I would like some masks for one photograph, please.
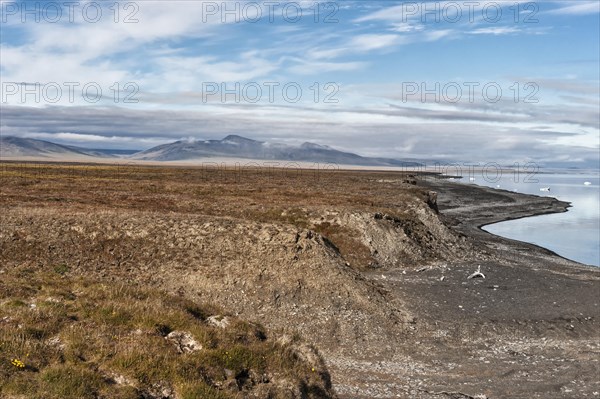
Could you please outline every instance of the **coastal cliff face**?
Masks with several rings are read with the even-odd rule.
[[[218,181],[188,181],[180,198],[173,193],[177,180],[163,181],[149,170],[148,179],[133,187],[128,180],[110,194],[112,207],[100,203],[109,199],[72,186],[68,192],[53,186],[45,190],[43,196],[27,195],[33,202],[17,204],[17,196],[25,196],[24,191],[7,193],[13,202],[3,218],[4,228],[0,234],[3,264],[10,268],[28,266],[45,268],[58,264],[68,265],[71,273],[114,281],[131,281],[177,293],[193,300],[215,303],[233,313],[261,323],[273,329],[297,332],[316,345],[342,351],[356,351],[359,345],[368,347],[373,355],[385,352],[415,318],[401,301],[377,284],[366,279],[362,272],[400,268],[413,270],[426,265],[462,258],[461,251],[469,248],[468,241],[445,226],[431,205],[429,193],[401,180],[384,183],[373,181],[373,188],[386,194],[383,203],[363,205],[364,201],[383,200],[368,192],[349,199],[345,195],[339,204],[324,202],[318,196],[323,185],[336,180],[329,174],[321,184],[311,185],[310,178],[303,179],[297,193],[291,192],[281,199],[250,188],[264,177],[259,175],[249,182],[215,185]],[[238,206],[237,201],[253,202],[256,208],[250,212]],[[38,191],[38,183],[29,182],[25,190]],[[95,183],[93,190],[109,189],[101,183]],[[205,190],[206,195],[197,196],[187,194]],[[274,181],[273,190],[286,180]],[[149,189],[161,184],[168,190]],[[304,204],[307,197],[316,203]],[[219,210],[207,208],[218,204]]]
[[[282,225],[253,223],[188,215],[161,216],[150,214],[125,215],[107,210],[96,216],[73,214],[66,216],[52,212],[30,210],[27,217],[13,214],[4,219],[9,227],[2,233],[3,263],[8,267],[68,264],[72,273],[115,281],[132,281],[179,294],[194,300],[217,304],[230,312],[261,323],[271,328],[291,330],[309,338],[311,342],[332,345],[342,342],[354,342],[364,339],[381,343],[388,339],[386,325],[405,322],[408,316],[400,304],[388,304],[382,292],[344,262],[338,251],[320,235],[308,230]],[[362,328],[374,321],[378,322],[373,327]]]
[[[444,392],[457,397],[498,396],[523,397],[511,382],[520,380],[532,359],[543,383],[534,386],[543,398],[560,397],[548,385],[554,377],[552,363],[569,357],[569,352],[583,344],[588,351],[577,356],[582,365],[579,393],[593,392],[593,355],[598,349],[592,338],[599,310],[576,302],[593,298],[599,275],[530,246],[515,249],[514,243],[477,232],[476,225],[503,212],[531,212],[537,205],[527,209],[527,196],[489,191],[468,191],[489,203],[487,208],[475,198],[462,197],[460,186],[426,177],[387,172],[243,171],[143,167],[120,171],[110,166],[78,166],[50,165],[45,169],[5,164],[2,176],[2,228],[0,232],[0,260],[4,272],[27,270],[46,272],[61,264],[68,279],[80,276],[112,285],[125,283],[168,293],[196,303],[211,303],[221,309],[218,324],[226,314],[265,325],[268,336],[299,336],[324,356],[324,363],[314,363],[318,352],[304,351],[296,356],[321,370],[329,368],[334,388],[341,397],[386,397],[437,398]],[[328,373],[311,383],[331,396]],[[504,375],[495,382],[474,380],[473,375],[496,375],[500,369]],[[480,266],[487,279],[466,279]],[[542,340],[556,340],[551,353]],[[563,373],[563,378],[575,378],[576,373]],[[558,307],[548,308],[546,301],[557,303]],[[294,392],[303,392],[298,381]],[[528,353],[516,358],[511,352]],[[565,295],[555,295],[560,286]],[[575,389],[564,382],[564,390]],[[519,292],[536,293],[524,297]]]

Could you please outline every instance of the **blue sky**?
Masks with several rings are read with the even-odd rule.
[[[384,1],[293,2],[229,1],[136,1],[106,2],[80,1],[70,10],[62,1],[18,2],[2,0],[0,69],[2,85],[2,134],[46,139],[69,144],[97,147],[145,148],[184,138],[208,139],[236,133],[261,140],[295,143],[311,141],[366,155],[482,162],[560,162],[576,166],[597,164],[600,141],[599,67],[600,1],[438,1],[416,2]],[[82,94],[83,86],[102,89],[97,103]],[[223,86],[240,94],[222,97]],[[128,95],[137,102],[124,102]]]

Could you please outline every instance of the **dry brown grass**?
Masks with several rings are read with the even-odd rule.
[[[322,224],[314,219],[324,209],[334,209],[342,211],[383,212],[394,215],[402,214],[410,203],[418,199],[422,201],[425,195],[422,189],[402,182],[407,179],[408,173],[396,172],[336,171],[245,168],[173,167],[131,165],[127,166],[32,163],[0,163],[0,201],[5,206],[35,207],[46,206],[73,211],[98,211],[105,209],[186,213],[230,217],[239,220],[289,224],[302,228],[310,228],[322,234],[339,249],[342,256],[354,267],[362,269],[374,261],[369,251],[361,242],[359,232],[333,225]],[[402,217],[408,221],[415,216],[406,212]]]

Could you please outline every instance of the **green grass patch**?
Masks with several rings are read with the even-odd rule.
[[[269,381],[263,397],[279,397],[272,377],[249,382],[250,375],[271,376],[295,382],[297,386],[325,385],[325,379],[318,381],[311,367],[299,359],[288,345],[283,346],[270,339],[263,327],[231,317],[230,325],[224,329],[211,325],[206,318],[224,313],[215,306],[199,304],[184,298],[145,288],[72,277],[55,269],[46,272],[16,271],[5,273],[0,289],[3,304],[0,308],[0,397],[18,397],[38,399],[141,398],[157,389],[168,389],[178,398],[242,398],[245,392]],[[190,335],[201,348],[191,352],[182,351],[167,335],[173,331],[182,331]]]

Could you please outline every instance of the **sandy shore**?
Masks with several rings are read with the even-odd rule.
[[[544,248],[492,235],[480,229],[483,225],[527,216],[566,211],[569,204],[550,198],[525,195],[483,187],[456,183],[433,177],[425,177],[418,183],[439,193],[438,205],[446,223],[471,240],[479,254],[457,263],[443,263],[421,270],[395,270],[372,272],[369,276],[386,290],[402,299],[412,313],[418,315],[405,338],[405,342],[391,349],[388,357],[358,361],[332,356],[332,376],[343,375],[343,381],[338,381],[337,389],[343,398],[545,398],[587,398],[600,397],[600,345],[599,334],[600,270],[564,259]],[[486,279],[467,279],[480,265]]]

